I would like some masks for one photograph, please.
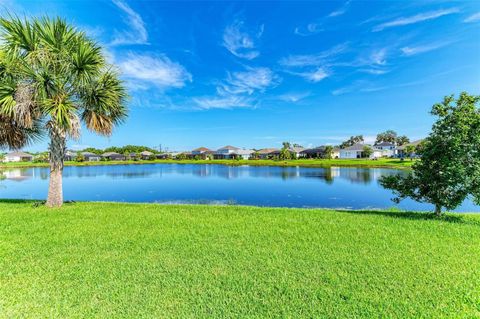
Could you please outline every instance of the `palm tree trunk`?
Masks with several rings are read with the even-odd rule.
[[[51,127],[50,132],[49,156],[50,168],[50,176],[48,196],[46,204],[49,207],[61,207],[63,203],[63,197],[62,178],[64,162],[64,158],[66,150],[66,134],[60,129],[55,127]]]

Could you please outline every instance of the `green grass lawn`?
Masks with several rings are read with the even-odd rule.
[[[154,160],[152,161],[148,160],[132,161],[134,160],[122,161],[79,162],[65,162],[65,166],[119,165],[132,164],[172,163],[183,164],[210,164],[233,165],[271,166],[291,166],[314,167],[327,167],[338,166],[361,167],[394,168],[409,168],[415,162],[410,160],[402,161],[398,159],[392,159],[386,158],[377,160],[361,159],[334,159],[330,160],[322,159],[304,159],[280,161],[281,160]],[[46,167],[50,165],[46,163],[19,162],[21,163],[0,163],[0,169],[5,168],[40,167]]]
[[[26,202],[0,202],[0,317],[98,318],[223,317],[348,317],[352,318],[393,317],[463,317],[467,318],[480,317],[480,215],[448,215],[439,221],[430,215],[417,213],[258,208],[235,206],[176,206],[145,204],[85,203],[66,204],[62,209],[50,210]]]

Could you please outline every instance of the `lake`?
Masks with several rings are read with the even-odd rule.
[[[397,206],[390,200],[393,194],[379,185],[378,181],[381,176],[396,174],[406,174],[406,171],[392,169],[336,167],[327,168],[244,166],[230,166],[210,164],[203,165],[191,164],[144,164],[138,165],[94,166],[64,167],[64,200],[136,202],[178,203],[232,204],[245,205],[294,207],[318,207],[354,209],[381,208],[397,207],[410,210],[432,210],[432,205],[417,203],[407,199]],[[0,171],[0,198],[45,199],[47,195],[49,168],[24,168],[22,169],[7,169]],[[480,208],[468,200],[456,211],[480,212]]]

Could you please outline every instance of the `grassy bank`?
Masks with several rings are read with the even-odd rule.
[[[291,166],[312,167],[333,167],[331,166],[350,167],[395,168],[403,169],[411,167],[413,162],[409,160],[402,161],[398,159],[381,159],[377,160],[361,159],[334,159],[330,160],[320,159],[301,159],[297,160],[289,160],[285,161],[273,160],[161,160],[147,161],[111,161],[89,162],[66,162],[65,166],[85,166],[108,165],[121,165],[130,164],[134,165],[158,163],[194,164],[209,164],[232,165],[272,166],[278,166],[287,167]],[[22,162],[18,163],[0,163],[0,169],[5,168],[40,167],[48,167],[49,163],[41,163]]]
[[[450,215],[440,220],[418,213],[284,209],[227,206],[165,206],[148,204],[78,203],[65,205],[61,210],[49,210],[43,207],[34,208],[31,203],[1,202],[0,208],[0,317],[183,317],[399,317],[480,317],[480,215]]]

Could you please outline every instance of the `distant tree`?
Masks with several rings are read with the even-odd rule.
[[[89,148],[85,148],[85,149],[81,151],[86,152],[88,152],[93,153],[99,155],[104,153],[104,151],[103,150],[90,147]]]
[[[400,136],[396,138],[396,144],[397,146],[401,146],[409,143],[410,141],[410,140],[407,136],[403,135],[404,136]]]
[[[296,147],[303,148],[303,146],[297,143],[295,143],[294,142],[293,147]]]
[[[405,151],[408,156],[408,158],[409,156],[411,160],[412,159],[414,154],[415,154],[416,150],[416,147],[415,146],[410,144],[405,147]]]
[[[325,155],[323,156],[327,159],[332,159],[333,155],[333,147],[331,145],[327,145],[325,148],[324,153]]]
[[[368,158],[373,154],[373,150],[370,146],[366,145],[363,148],[362,153],[363,157]]]
[[[282,144],[283,146],[281,150],[280,151],[279,159],[282,160],[288,160],[292,158],[291,145],[289,142],[283,142]]]
[[[434,105],[431,113],[438,118],[432,128],[432,132],[417,150],[422,159],[414,163],[412,172],[405,177],[399,175],[382,177],[380,182],[385,188],[393,190],[396,196],[393,200],[397,203],[408,197],[420,202],[432,203],[435,207],[436,216],[441,216],[443,207],[452,211],[468,197],[471,197],[476,204],[480,204],[480,111],[478,107],[480,96],[473,96],[463,92],[456,100],[453,95],[444,98],[443,102]]]
[[[347,140],[343,142],[340,146],[340,148],[346,148],[354,145],[359,143],[363,143],[364,142],[364,138],[363,135],[358,135],[356,136],[352,136]]]
[[[78,152],[76,157],[76,161],[79,162],[84,162],[85,160],[85,156],[80,152]]]
[[[176,158],[176,159],[181,160],[185,160],[187,158],[185,153],[181,153],[177,155]]]
[[[379,144],[383,142],[396,143],[397,139],[397,134],[395,131],[391,130],[387,130],[387,131],[377,134],[375,144]]]
[[[258,160],[260,158],[260,154],[258,150],[256,150],[252,153],[251,158],[251,159]]]

